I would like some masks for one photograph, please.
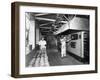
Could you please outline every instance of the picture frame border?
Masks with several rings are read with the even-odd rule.
[[[52,76],[65,75],[80,74],[93,73],[97,73],[98,71],[97,67],[98,65],[97,66],[98,60],[97,62],[98,58],[97,56],[98,56],[97,52],[98,50],[97,43],[98,45],[97,41],[98,39],[97,35],[98,37],[97,30],[98,30],[97,26],[98,22],[97,20],[98,10],[96,6],[87,6],[75,5],[71,5],[55,4],[39,3],[23,2],[14,2],[12,3],[11,4],[11,76],[17,78],[33,77],[37,77],[48,76]],[[20,23],[19,18],[20,14],[19,13],[19,7],[21,6],[35,6],[50,7],[65,8],[71,8],[80,9],[84,9],[95,10],[95,70],[85,71],[81,71],[67,72],[63,72],[51,73],[35,74],[26,74],[20,75],[19,73],[20,69],[19,64],[20,66],[19,61],[20,61],[19,58],[19,41],[20,43],[19,39],[20,41],[19,37],[20,33],[19,26]]]

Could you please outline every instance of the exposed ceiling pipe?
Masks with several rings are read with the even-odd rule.
[[[45,14],[44,13],[42,14],[35,14],[35,16],[40,16],[49,15],[49,13]]]
[[[35,17],[35,19],[40,20],[42,20],[54,22],[57,21],[55,19],[51,19],[38,17]],[[62,23],[66,23],[66,21],[59,21]]]
[[[40,27],[43,26],[53,23],[54,22],[50,22],[42,24],[41,23]]]

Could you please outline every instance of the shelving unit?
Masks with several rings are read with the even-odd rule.
[[[84,46],[83,44],[84,48],[84,63],[89,63],[89,32],[84,32],[83,37],[84,41],[83,39],[84,43]]]

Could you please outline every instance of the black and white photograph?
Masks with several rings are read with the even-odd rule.
[[[53,66],[74,65],[78,65],[89,64],[89,57],[90,59],[89,52],[89,42],[90,44],[89,37],[90,27],[89,23],[90,21],[90,17],[89,15],[73,14],[60,14],[46,13],[42,13],[26,12],[25,15],[25,50],[26,50],[25,52],[26,54],[25,55],[26,67],[40,67]]]

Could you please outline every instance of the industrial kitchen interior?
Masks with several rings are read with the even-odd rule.
[[[25,15],[25,51],[26,49],[25,59],[26,67],[41,67],[52,66],[77,65],[89,64],[90,63],[89,44],[89,24],[90,16],[88,15],[72,14],[48,13],[40,13],[30,12],[26,12]],[[44,54],[41,53],[40,48],[39,41],[42,39],[40,38],[44,38],[44,39],[46,43],[45,48],[46,46],[46,53]],[[62,47],[62,44],[61,39],[64,39],[64,47]]]

